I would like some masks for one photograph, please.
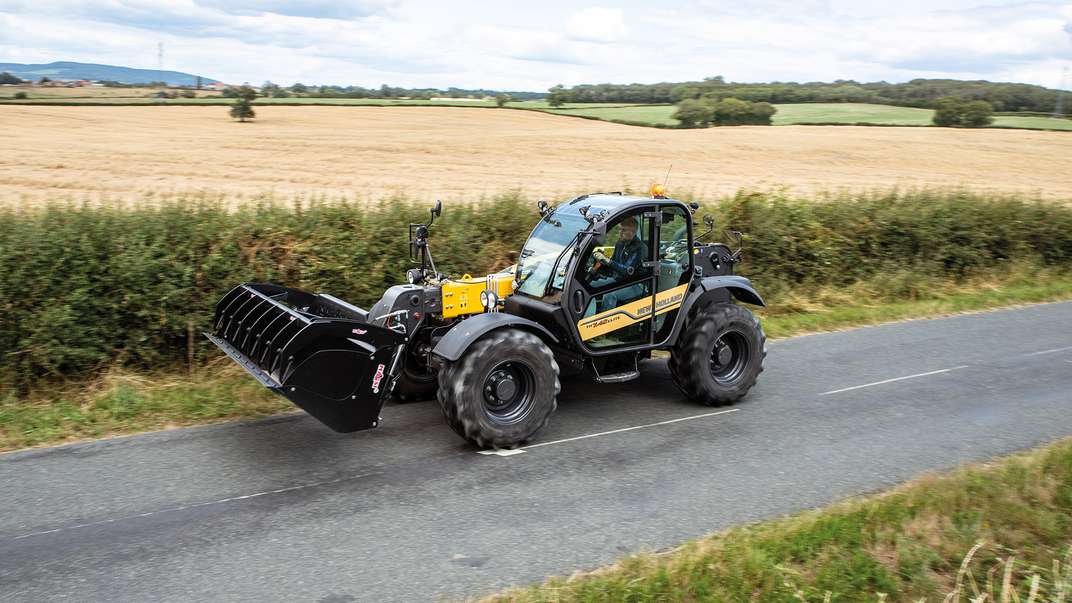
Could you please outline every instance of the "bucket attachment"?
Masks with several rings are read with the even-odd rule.
[[[214,332],[204,334],[262,384],[287,398],[336,432],[350,432],[375,427],[379,421],[379,413],[399,366],[406,336],[399,332],[369,323],[366,311],[326,294],[315,294],[271,284],[247,284],[234,288],[215,305]]]

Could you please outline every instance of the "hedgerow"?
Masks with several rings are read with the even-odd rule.
[[[178,198],[125,207],[62,203],[27,209],[0,209],[0,386],[25,388],[42,379],[84,375],[115,366],[155,369],[187,361],[190,350],[195,363],[207,357],[211,347],[199,334],[209,328],[215,302],[234,285],[242,281],[275,282],[330,293],[368,308],[388,286],[400,282],[408,266],[408,223],[427,218],[427,205],[401,198],[371,204],[363,202],[252,203],[235,207],[220,199]],[[1063,267],[1072,265],[1072,207],[1024,198],[956,192],[917,191],[807,199],[780,193],[744,193],[704,205],[716,218],[719,236],[726,227],[745,232],[745,262],[740,268],[769,300],[813,287],[846,285],[893,273],[929,278],[962,279],[1004,270],[1014,262]],[[439,269],[451,274],[482,274],[511,264],[537,218],[535,204],[514,193],[467,204],[449,205],[432,230],[432,249]]]

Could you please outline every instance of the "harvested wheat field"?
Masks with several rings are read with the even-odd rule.
[[[258,119],[251,123],[232,122],[225,107],[80,107],[0,106],[5,142],[0,153],[0,203],[30,204],[52,198],[119,200],[162,194],[198,192],[231,197],[326,195],[330,197],[377,198],[398,192],[420,197],[473,198],[519,188],[532,196],[554,196],[581,191],[643,189],[653,180],[661,180],[672,162],[671,192],[702,195],[731,193],[739,189],[784,186],[799,192],[929,186],[959,186],[976,190],[1035,193],[1048,198],[1072,198],[1072,135],[1056,132],[858,127],[742,127],[695,130],[659,130],[512,110],[423,107],[256,107]]]

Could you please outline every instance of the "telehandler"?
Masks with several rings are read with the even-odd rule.
[[[639,378],[638,362],[657,350],[668,350],[671,378],[686,397],[709,406],[730,404],[744,396],[755,383],[765,356],[765,336],[757,317],[736,302],[764,305],[748,279],[732,274],[741,254],[722,244],[698,242],[713,230],[713,220],[705,219],[708,231],[696,237],[692,218],[699,205],[669,199],[655,186],[651,197],[606,193],[585,194],[554,207],[540,201],[540,218],[512,267],[484,277],[449,278],[436,270],[428,238],[443,205],[437,201],[427,224],[410,224],[410,254],[416,268],[407,271],[408,284],[392,285],[368,311],[325,293],[317,294],[273,284],[244,283],[231,290],[215,305],[214,332],[205,335],[266,387],[281,394],[338,433],[377,427],[383,404],[391,394],[400,399],[437,398],[448,425],[460,436],[482,448],[514,448],[534,437],[556,409],[560,373],[587,373],[600,383],[619,383]]]

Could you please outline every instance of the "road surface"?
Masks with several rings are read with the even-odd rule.
[[[305,415],[153,433],[98,442],[0,455],[0,601],[160,601],[221,600],[270,601],[415,601],[467,597],[600,566],[630,552],[665,548],[720,528],[830,503],[845,496],[873,491],[926,472],[1021,449],[1072,434],[1072,303],[1056,303],[1010,310],[879,326],[773,342],[758,387],[731,412],[692,405],[677,393],[661,360],[648,361],[638,382],[601,386],[581,380],[564,381],[559,411],[531,447],[510,456],[480,454],[447,429],[434,403],[386,407],[377,430],[337,435]]]

